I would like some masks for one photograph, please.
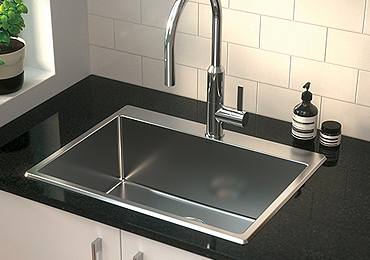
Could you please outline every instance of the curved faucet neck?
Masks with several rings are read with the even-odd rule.
[[[165,67],[165,86],[173,86],[175,85],[174,52],[174,44],[176,31],[179,17],[182,11],[188,0],[176,0],[171,10],[167,23],[165,35],[165,49],[164,53]]]
[[[215,67],[217,67],[221,66],[221,54],[222,42],[221,38],[222,26],[221,20],[222,22],[222,8],[220,2],[220,0],[210,0],[211,4],[212,12],[212,56],[211,61],[212,61],[211,65]]]
[[[176,0],[171,10],[167,24],[165,36],[165,50],[164,54],[165,64],[165,86],[175,86],[174,53],[174,44],[175,36],[178,20],[182,11],[188,0]],[[221,35],[221,13],[222,9],[221,5],[220,0],[210,0],[212,12],[212,41],[211,64],[215,67],[221,67],[221,50],[222,46]]]

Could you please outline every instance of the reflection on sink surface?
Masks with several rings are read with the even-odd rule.
[[[247,243],[304,183],[325,160],[323,155],[228,131],[223,141],[212,140],[204,137],[204,125],[166,115],[129,106],[122,109],[27,172],[25,176],[60,186],[133,210],[241,244]]]

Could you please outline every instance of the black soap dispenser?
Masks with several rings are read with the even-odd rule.
[[[307,90],[303,92],[301,98],[302,98],[302,102],[296,105],[293,110],[292,119],[292,126],[291,133],[294,138],[301,140],[312,140],[316,137],[317,131],[317,126],[318,110],[316,106],[311,103],[312,98],[312,94],[309,90],[311,82],[307,82],[303,87]]]

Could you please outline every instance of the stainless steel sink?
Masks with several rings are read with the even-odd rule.
[[[323,155],[225,130],[226,134],[222,142],[204,137],[205,125],[190,121],[130,106],[126,106],[28,171],[24,176],[56,185],[114,204],[234,242],[244,244],[251,240],[267,222],[300,188],[325,160]]]

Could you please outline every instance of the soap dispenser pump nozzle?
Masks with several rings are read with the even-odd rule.
[[[312,83],[308,82],[302,87],[306,89],[307,90],[303,92],[301,97],[303,101],[311,101],[312,99],[312,93],[309,91],[310,85]]]
[[[308,91],[310,87],[310,84],[312,83],[308,82],[302,87],[304,88]]]

